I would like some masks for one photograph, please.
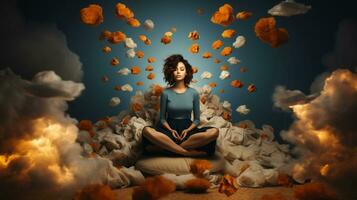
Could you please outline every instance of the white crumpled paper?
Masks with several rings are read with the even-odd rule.
[[[224,114],[232,115],[231,104],[227,101],[221,102],[219,97],[211,92],[211,87],[207,85],[200,88],[192,86],[199,92],[200,98],[200,121],[199,128],[209,126],[218,128],[220,132],[217,142],[216,153],[226,159],[226,166],[224,172],[236,177],[238,185],[249,187],[260,187],[268,185],[276,185],[279,171],[292,161],[289,152],[289,146],[284,144],[278,144],[274,139],[274,131],[272,127],[268,125],[263,125],[261,129],[256,128],[253,122],[248,120],[242,121],[247,127],[241,128],[238,123],[233,123],[228,120],[224,119]],[[160,101],[160,93],[157,92],[162,90],[159,85],[152,85],[149,90],[144,93],[138,90],[131,100],[130,105],[138,105],[142,109],[136,110],[124,110],[117,116],[112,117],[106,128],[99,129],[101,123],[95,124],[95,135],[91,139],[86,132],[80,131],[77,140],[83,144],[92,142],[98,144],[99,148],[93,150],[99,155],[111,161],[116,165],[124,165],[120,173],[114,170],[113,174],[111,174],[112,185],[121,187],[125,187],[141,179],[141,175],[136,171],[132,167],[140,156],[142,149],[141,143],[142,137],[142,128],[148,125],[154,125],[158,120],[159,115],[158,110],[154,108]],[[174,180],[180,188],[185,180],[192,177],[192,174],[178,177],[166,173],[167,178]],[[92,152],[86,144],[85,151]],[[129,184],[130,176],[133,179]]]

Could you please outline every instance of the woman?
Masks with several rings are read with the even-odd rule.
[[[154,126],[145,126],[142,133],[143,137],[144,154],[148,155],[159,152],[167,155],[178,156],[203,156],[205,155],[212,156],[215,151],[216,142],[219,132],[218,128],[210,127],[197,128],[200,122],[200,104],[199,93],[189,85],[193,77],[193,73],[192,66],[181,55],[175,54],[165,59],[165,62],[163,70],[164,75],[164,79],[170,86],[164,89],[160,98],[160,121]],[[191,122],[191,114],[193,110],[194,120]]]

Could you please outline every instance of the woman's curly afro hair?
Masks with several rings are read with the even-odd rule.
[[[184,79],[184,83],[187,87],[189,85],[193,78],[193,72],[192,67],[186,59],[184,59],[182,55],[178,54],[173,54],[165,59],[164,67],[163,69],[164,77],[164,81],[168,83],[170,86],[174,85],[176,81],[175,80],[173,72],[177,69],[177,66],[179,62],[181,62],[185,65],[186,71],[186,75]]]

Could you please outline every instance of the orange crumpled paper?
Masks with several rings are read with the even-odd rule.
[[[194,54],[198,53],[200,48],[199,49],[199,45],[196,43],[194,43],[194,45],[193,43],[189,49],[190,52]]]
[[[251,17],[252,15],[252,13],[251,12],[243,11],[242,12],[238,12],[236,15],[236,19],[241,20],[245,20]]]
[[[215,49],[219,49],[223,44],[224,43],[220,40],[217,40],[212,43],[212,48]]]
[[[227,195],[227,196],[231,196],[233,194],[237,191],[239,187],[235,178],[228,174],[225,174],[222,179],[220,183],[219,189],[218,191]]]
[[[232,47],[224,47],[222,51],[219,53],[223,56],[227,56],[231,54],[232,52]]]
[[[223,38],[231,38],[236,35],[236,31],[232,29],[226,29],[228,30],[224,30],[221,35]]]
[[[274,17],[268,17],[266,18],[262,18],[257,21],[255,25],[255,32],[257,37],[264,42],[269,44],[271,47],[275,48],[288,41],[289,35],[288,37],[288,32],[283,28],[277,28],[276,26],[276,22]]]
[[[202,56],[202,57],[207,59],[212,57],[211,53],[207,52],[204,52]]]
[[[234,21],[233,8],[228,4],[224,4],[223,6],[219,7],[219,10],[214,13],[211,18],[211,22],[217,24],[224,26],[228,26],[229,25]]]
[[[90,4],[89,6],[81,9],[80,12],[80,18],[83,23],[89,25],[98,25],[102,23],[104,19],[101,6],[96,4]]]
[[[125,19],[132,18],[134,17],[134,13],[127,7],[126,6],[125,4],[121,3],[117,3],[115,8],[116,14],[120,19]]]

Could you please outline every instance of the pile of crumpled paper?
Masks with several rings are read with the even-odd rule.
[[[217,154],[223,157],[226,161],[225,172],[235,177],[239,186],[254,187],[260,187],[268,185],[277,185],[279,172],[287,164],[292,160],[289,154],[289,146],[285,144],[278,144],[274,139],[274,131],[272,127],[268,125],[263,125],[262,129],[255,128],[254,123],[248,120],[237,123],[230,122],[232,111],[230,103],[226,101],[222,103],[217,95],[212,94],[210,86],[206,85],[201,88],[194,87],[200,94],[200,109],[201,113],[200,117],[201,121],[199,128],[207,126],[211,126],[219,128],[220,134],[217,140]],[[133,166],[142,153],[141,141],[142,137],[142,130],[144,126],[157,124],[159,117],[159,109],[160,95],[164,88],[158,85],[153,84],[148,91],[144,92],[138,91],[131,99],[130,108],[119,113],[119,115],[106,118],[98,121],[88,128],[82,128],[79,133],[77,140],[82,146],[85,154],[90,155],[95,154],[112,161],[114,165],[129,171],[133,174],[140,174],[140,171],[135,170]],[[116,186],[123,187],[129,186],[128,181],[124,184],[116,183]],[[136,175],[139,180],[132,180],[132,183],[137,182],[142,182],[142,176]],[[135,177],[126,173],[129,180]]]

